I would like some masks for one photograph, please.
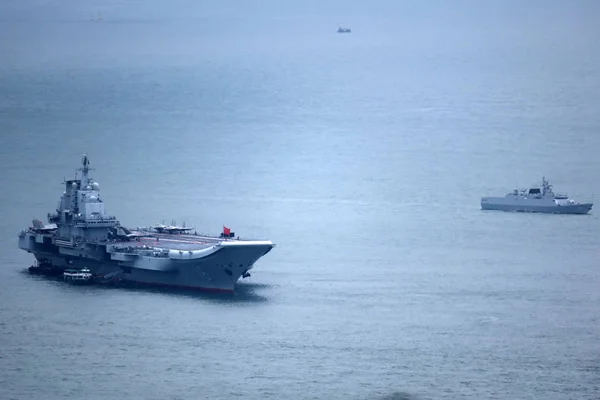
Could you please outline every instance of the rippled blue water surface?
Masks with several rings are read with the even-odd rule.
[[[599,211],[584,216],[534,215],[480,211],[478,199],[537,183],[544,174],[558,189],[581,201],[600,193],[600,47],[597,18],[600,8],[594,1],[474,2],[298,2],[285,5],[275,1],[217,2],[180,0],[167,3],[123,1],[8,1],[0,5],[0,208],[0,399],[462,399],[597,399],[600,395],[600,333]],[[217,234],[224,223],[241,236],[272,239],[278,246],[256,264],[251,278],[241,281],[233,297],[174,291],[76,287],[23,273],[34,259],[17,247],[17,233],[56,208],[63,178],[72,177],[83,153],[88,153],[108,211],[128,227],[145,226],[171,219]],[[352,34],[336,34],[338,24],[352,29]]]

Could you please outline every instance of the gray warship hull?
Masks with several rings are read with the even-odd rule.
[[[89,269],[95,279],[103,282],[115,280],[148,285],[231,292],[240,278],[247,277],[255,262],[270,251],[275,246],[270,240],[239,240],[226,226],[219,237],[196,234],[195,228],[159,225],[150,228],[139,228],[135,232],[123,227],[115,217],[107,214],[104,209],[104,202],[100,199],[99,184],[89,176],[89,160],[85,154],[82,160],[82,178],[65,181],[65,188],[55,213],[48,213],[49,226],[38,220],[33,220],[33,226],[19,233],[19,247],[35,256],[38,266],[30,268],[31,273],[45,273],[56,276],[66,269]]]
[[[491,210],[517,212],[541,213],[562,214],[588,214],[592,207],[591,203],[571,205],[558,205],[554,203],[542,204],[536,204],[532,201],[528,203],[511,201],[506,201],[505,198],[497,197],[486,197],[481,199],[481,210]]]
[[[502,197],[481,197],[481,209],[486,210],[492,210],[535,213],[562,214],[588,214],[594,203],[580,203],[570,198],[565,194],[556,194],[547,180],[543,176],[541,186],[527,189],[516,189]]]
[[[160,243],[153,239],[142,239],[134,243],[126,242],[101,243],[92,245],[74,246],[54,245],[50,236],[25,232],[20,238],[18,247],[33,254],[39,264],[49,264],[54,269],[76,269],[87,268],[98,278],[115,278],[121,281],[145,285],[213,291],[233,292],[235,285],[241,277],[249,273],[256,261],[270,251],[274,245],[269,241],[254,241],[222,240],[218,238],[187,235],[160,235]],[[161,244],[160,248],[156,246],[157,242]]]

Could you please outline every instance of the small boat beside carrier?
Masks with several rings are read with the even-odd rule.
[[[56,268],[52,266],[52,264],[42,257],[39,261],[35,261],[28,269],[29,273],[35,275],[41,275],[54,277],[58,277],[63,275],[63,269]]]
[[[89,284],[93,283],[93,277],[91,272],[88,268],[84,268],[79,270],[75,269],[66,269],[63,273],[63,280],[72,284]]]
[[[524,212],[553,213],[560,214],[587,214],[591,209],[594,203],[579,203],[572,199],[566,194],[555,194],[552,189],[552,185],[543,177],[541,187],[532,187],[528,189],[516,189],[502,197],[481,197],[481,210],[494,210]]]

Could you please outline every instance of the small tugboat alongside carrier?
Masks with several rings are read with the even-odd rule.
[[[91,284],[94,283],[92,274],[88,268],[84,268],[79,270],[73,269],[66,269],[63,273],[63,280],[66,282],[77,285]]]
[[[40,275],[52,277],[58,277],[63,275],[65,269],[54,267],[50,262],[43,258],[34,262],[28,269],[29,273],[35,275]]]

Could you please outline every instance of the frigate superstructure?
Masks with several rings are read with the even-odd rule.
[[[528,189],[516,189],[502,197],[481,197],[481,208],[484,210],[500,210],[505,211],[528,212],[565,214],[587,214],[591,209],[594,203],[580,203],[572,199],[566,194],[556,194],[547,180],[543,176],[541,187],[532,187]]]
[[[149,228],[134,230],[123,227],[115,216],[107,214],[100,193],[99,184],[89,176],[90,164],[87,154],[82,156],[81,179],[65,180],[65,188],[55,212],[47,215],[49,225],[35,219],[31,227],[19,233],[19,247],[34,255],[37,260],[35,270],[51,271],[54,275],[68,269],[89,269],[94,276],[103,279],[117,278],[121,281],[152,285],[233,292],[236,283],[240,277],[247,277],[255,262],[270,251],[275,246],[270,240],[240,240],[226,227],[219,237],[215,236],[185,233],[189,229],[168,231]]]

